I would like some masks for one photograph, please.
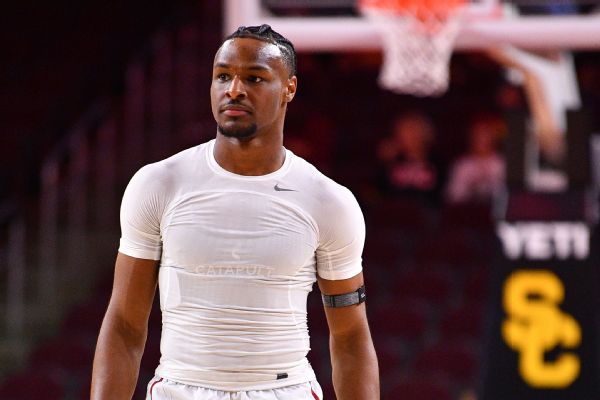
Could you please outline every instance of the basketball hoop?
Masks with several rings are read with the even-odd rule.
[[[379,78],[379,84],[384,88],[397,93],[421,96],[440,96],[447,90],[449,77],[449,62],[455,40],[462,26],[460,12],[465,0],[359,0],[359,9],[379,30],[383,40],[383,63]]]

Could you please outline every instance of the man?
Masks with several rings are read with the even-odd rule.
[[[242,27],[223,42],[214,59],[211,93],[212,110],[218,127],[216,139],[180,153],[168,159],[142,168],[132,179],[124,195],[121,213],[122,237],[115,268],[113,293],[98,339],[92,379],[92,400],[132,398],[147,332],[147,320],[158,281],[163,319],[160,365],[148,387],[147,399],[322,399],[321,389],[305,356],[310,348],[306,320],[306,299],[316,279],[322,291],[329,328],[334,386],[338,399],[379,399],[378,368],[366,318],[361,260],[365,229],[361,212],[351,192],[320,174],[315,168],[283,148],[283,126],[287,105],[294,97],[297,86],[295,53],[291,43],[266,25],[258,27]]]

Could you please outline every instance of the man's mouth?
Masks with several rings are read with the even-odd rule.
[[[235,105],[229,104],[231,105],[226,105],[221,108],[223,114],[228,116],[235,117],[241,116],[245,115],[250,114],[250,109],[246,107],[241,105]]]
[[[224,115],[234,117],[246,115],[248,114],[248,112],[244,110],[230,109],[226,109],[223,113]]]

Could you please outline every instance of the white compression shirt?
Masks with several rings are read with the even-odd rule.
[[[161,358],[157,375],[186,384],[231,391],[271,389],[309,381],[315,378],[306,356],[310,348],[306,317],[306,301],[318,274],[324,279],[337,280],[353,277],[362,270],[361,257],[365,235],[363,215],[352,193],[320,173],[312,165],[287,150],[284,165],[275,172],[261,176],[242,176],[223,170],[213,156],[213,140],[179,153],[163,161],[145,166],[133,176],[124,194],[121,210],[122,234],[119,251],[132,257],[160,260],[159,284],[162,319]]]

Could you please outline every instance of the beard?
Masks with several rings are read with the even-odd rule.
[[[256,133],[257,129],[257,125],[254,123],[246,126],[236,126],[226,127],[221,125],[217,125],[218,132],[224,136],[229,138],[246,139],[251,138]]]

